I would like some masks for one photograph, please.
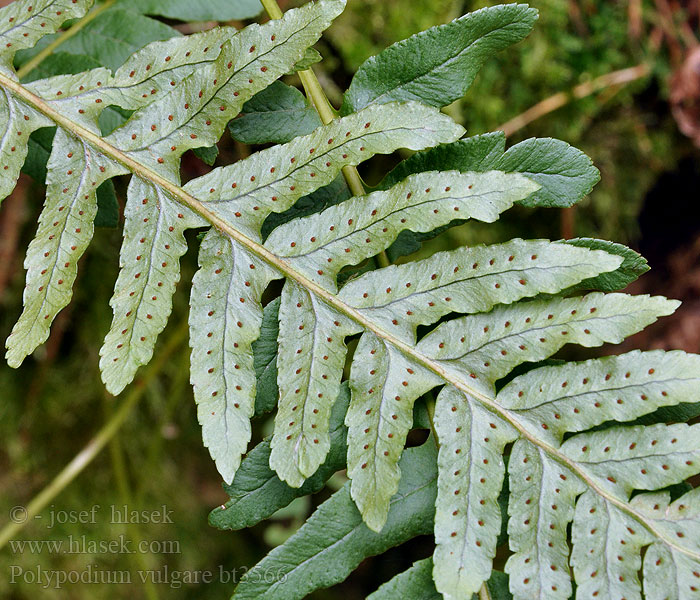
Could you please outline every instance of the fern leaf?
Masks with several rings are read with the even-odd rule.
[[[349,282],[340,292],[340,298],[399,339],[415,341],[416,326],[433,323],[450,312],[472,313],[486,311],[500,303],[509,303],[541,293],[554,293],[595,274],[613,270],[621,263],[621,259],[602,252],[585,250],[542,241],[512,240],[500,245],[465,247],[453,251],[441,252],[421,261],[370,272]]]
[[[290,13],[285,19],[241,31],[224,44],[221,31],[204,36],[219,44],[205,47],[193,53],[192,42],[185,38],[151,44],[126,63],[113,78],[105,68],[74,76],[62,76],[32,83],[24,94],[13,93],[23,99],[45,98],[43,108],[49,110],[60,126],[77,133],[86,149],[72,154],[76,168],[59,172],[62,178],[67,171],[79,172],[79,157],[86,152],[101,154],[97,149],[120,156],[118,162],[128,165],[129,170],[154,172],[176,184],[179,179],[179,158],[187,149],[216,142],[229,118],[237,113],[245,100],[273,81],[302,56],[307,46],[316,40],[322,30],[343,7],[341,0],[328,0]],[[61,303],[53,307],[39,333],[25,331],[22,325],[32,316],[28,312],[8,340],[9,356],[15,366],[47,336],[52,316],[62,308],[71,295],[63,293]],[[140,108],[128,123],[103,140],[87,137],[88,133],[98,134],[97,117],[108,102],[127,108]],[[155,335],[150,335],[142,344],[150,345],[121,360],[122,368],[117,371],[107,368],[109,373],[123,375],[126,380],[106,380],[109,389],[117,393],[129,382],[143,357],[151,357]],[[113,368],[120,342],[114,343],[123,330],[122,315],[116,315],[108,344],[102,348],[103,364]],[[156,186],[147,194],[133,195],[140,187],[130,185],[129,212],[135,213],[135,206],[148,197],[160,204],[167,204],[166,194]],[[154,214],[141,228],[142,236],[128,236],[136,242],[143,237],[155,238],[157,226],[179,228],[183,221],[164,222]],[[168,317],[172,289],[155,294],[161,325]],[[89,240],[91,227],[81,228],[83,236],[72,257],[74,264]],[[33,297],[34,288],[28,287],[24,306],[31,307],[42,302]],[[51,264],[34,261],[31,266],[40,271],[51,272]],[[141,254],[135,247],[122,249],[122,257]],[[44,223],[51,219],[52,203],[49,199]],[[175,255],[169,263],[171,270],[178,265]],[[116,294],[123,293],[124,275]],[[157,335],[162,326],[148,329]],[[179,275],[173,271],[169,278],[176,281]],[[183,214],[173,206],[169,213]],[[223,33],[230,37],[234,30],[229,29]],[[128,307],[123,313],[134,312],[134,307]],[[214,60],[203,57],[208,51]],[[83,214],[94,214],[93,208]],[[158,286],[155,280],[147,284]]]
[[[537,446],[524,439],[520,439],[514,444],[509,462],[509,482],[511,493],[509,501],[509,543],[513,554],[507,561],[505,571],[510,574],[510,588],[515,598],[549,598],[568,599],[572,593],[568,564],[569,550],[566,537],[567,526],[573,518],[575,497],[585,491],[585,485],[563,465],[553,460]]]
[[[565,432],[583,431],[609,420],[624,422],[652,412],[657,408],[693,400],[700,376],[700,357],[679,352],[633,352],[615,357],[608,357],[564,365],[537,369],[516,378],[500,391],[497,397],[499,403],[514,414],[520,414],[522,425],[545,441],[559,445]]]
[[[7,361],[12,366],[19,366],[24,358],[48,338],[51,323],[59,311],[69,303],[72,295],[72,285],[76,277],[78,260],[91,240],[97,208],[96,191],[101,182],[123,172],[123,168],[59,128],[56,134],[53,148],[48,164],[47,189],[45,207],[42,211],[36,236],[29,246],[24,265],[27,272],[27,281],[24,296],[24,310],[8,339]]]
[[[514,429],[476,403],[465,401],[464,396],[453,387],[445,387],[439,394],[436,402],[434,422],[440,444],[438,460],[438,496],[436,502],[435,533],[436,545],[433,574],[437,586],[446,598],[461,598],[477,592],[483,582],[490,578],[492,561],[496,553],[496,541],[501,528],[501,512],[497,501],[505,471],[502,453],[506,444],[514,440],[517,435]]]
[[[513,165],[492,147],[478,162],[486,173],[428,172],[414,175],[390,188],[281,226],[263,244],[262,221],[333,181],[343,167],[401,147],[420,149],[456,141],[464,130],[433,108],[409,103],[376,104],[289,142],[179,186],[179,161],[184,150],[213,145],[246,100],[298,63],[345,3],[341,0],[319,0],[265,25],[201,35],[214,43],[193,53],[188,37],[146,47],[113,75],[106,69],[19,84],[5,53],[0,85],[7,100],[0,154],[11,158],[7,174],[15,177],[26,150],[11,141],[51,122],[59,127],[47,172],[49,187],[38,238],[29,250],[25,313],[8,341],[8,357],[14,366],[46,336],[51,319],[68,302],[77,259],[89,241],[97,184],[121,173],[131,174],[120,272],[112,304],[116,315],[102,351],[103,377],[110,391],[119,392],[151,356],[155,339],[167,321],[186,229],[211,224],[200,251],[201,270],[194,278],[191,315],[193,383],[205,440],[225,480],[233,479],[250,436],[249,420],[255,409],[256,366],[252,351],[264,316],[260,297],[271,279],[285,278],[279,314],[278,387],[282,396],[269,458],[281,480],[299,487],[312,476],[323,479],[334,433],[330,409],[339,391],[348,335],[361,335],[350,369],[351,400],[346,415],[350,483],[259,568],[278,565],[294,584],[266,583],[252,574],[239,585],[238,597],[291,598],[342,579],[364,557],[428,530],[438,476],[435,579],[439,593],[457,599],[474,592],[490,577],[499,523],[497,500],[503,480],[504,445],[514,442],[509,464],[511,557],[506,565],[515,598],[568,597],[572,588],[568,566],[571,562],[584,590],[638,597],[640,550],[650,544],[648,571],[668,575],[679,598],[692,597],[700,564],[695,520],[682,517],[687,506],[697,515],[697,501],[672,505],[656,491],[700,471],[692,426],[615,427],[585,433],[609,420],[630,421],[662,407],[692,401],[700,378],[700,357],[678,353],[635,353],[562,366],[537,368],[515,378],[496,394],[493,384],[521,362],[542,360],[569,341],[588,346],[619,340],[675,308],[675,303],[656,298],[593,294],[573,299],[554,296],[610,272],[613,288],[630,275],[621,266],[630,255],[587,240],[578,245],[524,240],[457,250],[358,276],[339,288],[338,271],[386,248],[402,230],[422,232],[447,223],[457,214],[486,221],[548,187],[560,201],[570,189],[576,200],[593,177],[590,165],[577,154],[574,184],[544,170],[535,152],[556,153],[562,146],[538,141],[510,153]],[[435,421],[440,443],[437,477],[433,444],[402,453],[417,397],[440,385]],[[136,112],[108,136],[100,136],[97,119],[109,102]],[[481,14],[515,16],[515,37],[523,36],[535,14],[521,6]],[[418,342],[417,329],[449,316],[456,316]],[[570,562],[566,531],[571,520],[575,533]],[[607,551],[590,559],[590,548],[605,543]],[[43,10],[63,4],[48,1],[35,5]],[[646,582],[651,597],[664,591]],[[329,573],[327,557],[342,565]],[[33,12],[22,1],[12,9]],[[637,488],[652,492],[630,498]],[[488,31],[499,30],[489,16]],[[336,507],[346,519],[338,525]]]
[[[535,362],[549,357],[566,344],[573,343],[592,348],[607,343],[617,343],[654,322],[658,317],[672,314],[680,303],[660,297],[632,296],[621,294],[592,293],[582,297],[527,302],[497,307],[491,312],[459,318],[440,325],[417,344],[418,351],[437,360],[447,369],[456,372],[477,372],[487,394],[496,381],[505,376],[515,367],[525,361]]]
[[[14,188],[27,155],[30,134],[37,129],[51,125],[50,121],[40,114],[19,102],[4,90],[0,98],[0,164],[2,168],[2,178],[0,178],[0,201],[8,196]]]
[[[648,545],[653,539],[649,532],[623,511],[591,492],[586,492],[578,499],[572,529],[573,552],[571,558],[571,564],[574,570],[578,588],[583,596],[609,598],[621,597],[640,598],[638,573],[642,565],[639,554],[642,546]],[[669,587],[671,580],[665,578],[656,580],[664,583],[664,593],[648,596],[650,598],[667,598]],[[651,550],[656,546],[657,550],[666,551],[662,544],[651,546],[646,553],[657,554]],[[648,583],[655,576],[644,567],[645,578]]]
[[[17,51],[32,47],[43,36],[55,32],[67,19],[80,18],[85,14],[92,4],[92,0],[43,0],[32,2],[26,1],[13,2],[0,10],[0,59],[0,70],[9,77],[16,78],[13,67],[14,56]],[[20,101],[6,90],[0,96],[0,164],[2,168],[2,176],[0,180],[0,202],[14,189],[27,153],[30,133],[40,128],[52,125],[51,121],[39,112]]]
[[[623,262],[616,271],[601,274],[594,278],[580,282],[569,291],[580,289],[585,290],[597,290],[607,292],[622,290],[649,270],[648,262],[641,255],[626,246],[608,241],[589,238],[576,238],[563,241],[564,243],[571,244],[576,246],[602,250],[623,257]]]
[[[254,356],[254,365],[256,376],[256,391],[255,412],[256,416],[271,411],[276,407],[278,395],[276,357],[278,350],[277,340],[279,332],[279,311],[280,299],[278,298],[264,306],[259,338],[252,345]]]
[[[302,54],[305,48],[316,40],[342,3],[326,1],[327,16],[310,4],[286,21],[271,23],[264,32],[249,28],[225,44],[216,60],[191,74],[175,89],[134,114],[127,126],[117,130],[105,140],[136,161],[143,163],[156,157],[156,169],[169,179],[177,183],[180,157],[187,149],[210,145],[218,141],[228,120],[238,113],[244,101],[276,79]],[[156,261],[153,268],[165,265],[171,267],[165,277],[146,268],[144,288],[162,287],[158,294],[138,295],[132,300],[119,303],[118,298],[125,297],[132,281],[131,268],[121,273],[115,288],[115,295],[112,303],[116,315],[101,351],[103,378],[110,392],[117,393],[132,380],[137,368],[150,360],[157,336],[166,324],[170,311],[172,293],[178,278],[178,260],[186,249],[182,233],[186,227],[197,227],[197,221],[182,221],[183,212],[173,206],[166,207],[168,199],[154,187],[158,212],[139,222],[139,234],[155,240],[159,249],[170,245],[170,260]],[[140,344],[123,343],[123,336],[133,329],[133,324],[123,322],[122,313],[140,321],[144,316],[158,315],[146,334],[138,337]],[[139,250],[130,237],[126,234],[122,252],[122,268]],[[174,229],[179,233],[172,236],[174,244],[163,243],[156,228],[161,226],[165,232]],[[130,188],[127,205],[140,206],[146,200]],[[238,463],[237,454],[230,452],[226,454],[232,462],[226,470],[229,482]],[[252,401],[249,397],[242,412],[243,419],[252,415]],[[251,344],[259,332],[253,326]],[[200,408],[199,419],[204,422],[205,416]],[[214,410],[208,416],[216,416],[221,412]],[[151,298],[151,302],[144,306],[144,298]],[[128,356],[120,356],[122,348]],[[256,39],[258,44],[247,45]],[[168,119],[161,122],[165,113]],[[239,445],[247,439],[244,435]],[[226,410],[226,417],[233,418]]]
[[[428,558],[416,562],[406,571],[398,575],[383,585],[376,591],[368,596],[366,600],[390,600],[401,597],[410,598],[414,600],[442,600],[443,596],[436,591],[432,578],[432,560]]]
[[[369,528],[375,531],[381,531],[387,517],[391,499],[398,489],[401,473],[398,464],[408,432],[413,422],[413,404],[418,397],[440,383],[439,378],[401,353],[374,334],[368,332],[363,335],[355,352],[350,379],[352,398],[346,419],[348,430],[348,474],[352,481],[351,494]]]
[[[657,528],[629,502],[632,489],[655,489],[678,482],[699,471],[697,445],[692,442],[693,429],[685,425],[616,428],[576,435],[559,446],[564,431],[579,431],[608,420],[626,421],[655,410],[656,406],[683,401],[697,384],[697,357],[681,353],[635,352],[623,356],[598,359],[575,365],[537,369],[515,379],[497,396],[506,408],[519,411],[518,404],[527,396],[519,421],[524,432],[538,430],[537,438],[558,449],[559,458],[523,439],[517,443],[521,454],[512,453],[510,464],[511,480],[510,521],[511,545],[516,552],[506,567],[511,574],[511,588],[516,597],[531,597],[545,590],[554,597],[568,598],[570,586],[566,558],[566,525],[572,517],[573,496],[585,491],[576,510],[572,563],[581,577],[577,579],[585,590],[639,596],[639,584],[636,574],[641,563],[639,549],[651,541],[668,551],[676,545],[677,533]],[[533,547],[546,552],[548,547],[534,539],[550,522],[554,527],[547,537],[559,550],[556,556],[535,559]],[[529,497],[540,497],[538,512],[526,502]],[[516,393],[520,400],[514,401],[513,391],[528,389],[526,394]],[[698,558],[691,555],[685,559],[697,565]],[[533,463],[538,467],[537,473],[530,473]],[[534,571],[533,561],[541,567]],[[541,377],[551,375],[546,383]],[[546,405],[539,400],[546,397]]]
[[[504,412],[485,411],[473,397],[448,387],[441,392],[436,407],[436,425],[440,442],[434,579],[439,590],[448,598],[475,593],[490,574],[500,515],[496,503],[503,476],[501,453],[505,444],[518,438],[510,457],[509,537],[513,554],[505,568],[511,575],[511,590],[516,598],[547,597],[569,598],[571,590],[565,529],[574,517],[575,497],[584,492],[582,507],[602,506],[608,522],[593,528],[586,510],[575,508],[583,523],[574,522],[574,540],[583,550],[573,550],[572,563],[586,582],[583,571],[604,573],[588,558],[589,550],[609,543],[619,531],[649,528],[642,517],[629,519],[629,497],[632,489],[658,489],[698,472],[697,445],[693,445],[691,429],[684,425],[622,428],[579,434],[560,444],[564,433],[585,430],[609,420],[628,421],[661,407],[689,399],[698,380],[698,357],[681,353],[635,352],[626,355],[593,360],[578,364],[539,368],[516,378],[499,392],[497,400]],[[627,302],[637,302],[652,318],[675,308],[675,303],[654,298],[593,294],[579,299],[545,301],[551,308],[537,312],[550,322],[548,310],[571,316],[570,306],[587,307],[591,317],[600,306],[608,319]],[[620,575],[634,591],[642,538],[636,537],[624,548],[630,564],[617,566],[620,549],[610,559],[608,583]],[[503,332],[502,317],[526,306],[497,308],[499,319],[490,321],[490,327]],[[614,336],[630,333],[628,319],[616,319],[608,334]],[[481,327],[483,315],[460,319],[464,336],[478,347],[479,337],[470,337],[469,319],[477,319]],[[590,541],[582,528],[593,532],[605,537]],[[605,576],[590,584],[600,591]],[[469,368],[481,362],[483,357],[460,366]],[[450,339],[448,329],[438,339]],[[498,367],[491,380],[500,377]],[[532,330],[543,331],[539,322]],[[591,299],[597,308],[591,313]]]
[[[0,10],[0,44],[3,50],[0,60],[4,69],[11,71],[15,53],[22,49],[33,47],[37,41],[46,35],[56,32],[65,21],[82,17],[92,5],[92,0],[40,0],[34,1],[22,0],[13,2]]]
[[[270,465],[284,481],[297,488],[323,463],[330,448],[329,417],[332,404],[327,398],[333,399],[338,395],[347,349],[344,342],[345,337],[358,332],[356,324],[323,304],[316,296],[289,280],[284,286],[280,310],[279,361],[293,376],[279,379],[280,397],[271,446]]]
[[[263,314],[259,302],[265,288],[274,275],[266,264],[251,256],[231,240],[211,230],[202,242],[199,259],[200,267],[193,280],[190,317],[191,377],[198,409],[198,418],[203,430],[203,442],[209,449],[224,480],[231,483],[250,438],[249,420],[254,411],[256,382],[253,364],[252,344],[258,337]],[[255,277],[250,276],[255,268]]]
[[[448,223],[458,215],[463,219],[473,218],[485,222],[492,222],[516,201],[528,196],[537,187],[522,176],[493,172],[482,174],[461,174],[454,172],[444,172],[440,174],[443,181],[439,187],[431,188],[439,174],[432,172],[412,176],[388,190],[354,198],[303,219],[298,219],[275,229],[266,242],[266,246],[278,255],[286,257],[293,266],[325,286],[333,287],[338,272],[345,266],[355,264],[386,249],[402,230],[427,231]],[[318,273],[318,264],[328,263],[321,277]]]
[[[698,596],[700,572],[697,556],[698,550],[698,535],[699,509],[697,488],[688,492],[671,503],[668,492],[638,494],[631,502],[632,506],[646,517],[651,526],[658,531],[663,531],[667,537],[674,540],[674,545],[655,542],[651,543],[644,557],[643,568],[645,574],[644,585],[644,592],[647,598],[654,600],[665,598],[679,599],[694,598]],[[643,541],[647,541],[649,537],[646,531],[637,529],[627,533],[639,535]],[[590,576],[590,572],[581,574],[584,585]],[[580,570],[574,565],[578,576]],[[574,537],[574,545],[578,541]]]
[[[379,186],[385,188],[413,173],[437,169],[454,169],[464,172],[483,172],[491,170],[499,170],[511,173],[520,173],[541,186],[519,204],[527,206],[562,207],[574,205],[590,192],[600,178],[600,174],[589,157],[579,150],[560,140],[549,138],[531,138],[506,149],[506,137],[501,131],[466,138],[450,144],[417,153],[401,163],[385,177]]]
[[[343,109],[345,113],[362,108],[371,103],[380,103],[398,100],[415,100],[434,106],[445,106],[462,97],[470,86],[484,62],[494,54],[510,45],[523,39],[529,34],[537,17],[537,11],[524,4],[511,4],[486,8],[468,14],[447,24],[431,28],[393,45],[361,65],[345,95]]]
[[[124,239],[120,256],[120,271],[110,303],[114,313],[112,324],[100,352],[100,366],[104,382],[111,393],[119,393],[132,379],[138,367],[150,361],[157,336],[164,329],[172,307],[172,297],[179,279],[179,259],[187,250],[184,235],[185,229],[202,225],[200,219],[190,211],[177,205],[158,188],[134,176],[129,187],[125,215]]]
[[[579,280],[599,271],[616,268],[620,261],[615,257],[595,253],[561,245],[516,240],[506,244],[439,253],[426,260],[371,272],[348,283],[340,292],[340,297],[397,338],[414,345],[416,325],[432,323],[450,311],[475,312],[488,309],[500,302],[509,302]],[[397,463],[412,421],[412,406],[418,397],[441,382],[435,375],[377,336],[367,333],[362,338],[355,354],[351,376],[353,398],[348,413],[349,440],[348,469],[352,482],[353,496],[369,527],[375,530],[381,529],[387,513],[390,498],[396,491],[400,477]],[[546,256],[545,266],[541,266],[539,256]],[[474,371],[470,371],[473,380],[479,379]]]

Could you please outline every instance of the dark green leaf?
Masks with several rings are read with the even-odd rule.
[[[193,153],[201,160],[206,164],[210,166],[213,166],[219,154],[218,146],[214,145],[209,147],[202,147],[193,149]]]
[[[403,598],[413,600],[442,600],[442,596],[435,588],[432,577],[433,563],[431,557],[416,562],[406,571],[398,575],[383,585],[375,592],[368,596],[366,600],[394,600],[398,598]]]
[[[393,45],[365,62],[359,69],[346,93],[342,113],[346,114],[356,111],[372,103],[386,103],[392,101],[416,100],[434,106],[444,106],[462,97],[470,86],[484,62],[495,53],[525,38],[531,30],[537,17],[537,11],[523,4],[512,4],[487,8],[468,14],[448,24],[431,28]]]
[[[119,207],[114,186],[112,180],[108,180],[98,187],[96,194],[97,198],[97,204],[98,208],[94,223],[96,227],[116,228],[119,224]]]
[[[292,70],[289,74],[292,74],[296,72],[310,68],[314,64],[319,63],[322,59],[320,53],[313,48],[308,48],[303,58],[295,64]]]
[[[72,37],[65,40],[60,47],[62,54],[86,56],[96,60],[99,65],[115,70],[124,63],[127,58],[136,51],[152,41],[169,39],[179,35],[178,31],[160,22],[120,6],[106,11],[98,16]],[[56,39],[58,34],[44,37],[33,49],[18,53],[16,61],[21,65]]]
[[[599,173],[586,155],[562,141],[547,138],[543,139],[532,138],[505,150],[506,139],[501,131],[468,138],[417,153],[395,167],[379,184],[378,189],[388,189],[411,174],[434,170],[451,170],[483,172],[493,170],[522,173],[543,187],[519,204],[527,206],[555,207],[573,205],[582,199],[599,179]],[[438,235],[450,227],[463,222],[456,219],[450,224],[426,233],[403,231],[387,251],[388,257],[392,262],[419,249],[422,242]]]
[[[102,66],[102,65],[96,58],[82,55],[77,55],[61,51],[49,55],[23,78],[23,82],[29,82],[61,74],[75,74]]]
[[[211,525],[220,529],[241,529],[249,527],[269,517],[278,510],[286,506],[296,498],[318,492],[332,475],[345,466],[347,429],[344,424],[344,420],[350,398],[349,387],[344,383],[331,413],[330,427],[331,447],[325,463],[299,488],[293,488],[281,481],[269,466],[270,442],[266,440],[257,445],[242,462],[231,485],[224,485],[225,490],[232,499],[222,507],[216,508],[210,513],[209,520]]]
[[[281,82],[277,81],[245,103],[240,116],[229,123],[229,129],[235,140],[248,144],[285,143],[298,136],[308,134],[321,124],[318,114],[300,91]]]
[[[142,13],[161,16],[184,21],[224,21],[236,19],[250,19],[261,13],[263,8],[259,0],[126,0],[122,0],[123,4]]]
[[[432,577],[433,562],[431,557],[416,562],[406,571],[398,575],[383,585],[375,592],[366,598],[369,600],[393,600],[402,598],[409,600],[442,600],[443,596],[435,588]],[[508,575],[499,571],[494,570],[487,584],[488,591],[492,600],[511,600],[512,596],[508,588]],[[471,600],[479,600],[476,594]]]
[[[623,289],[650,269],[645,258],[633,250],[621,244],[608,241],[588,238],[578,238],[564,241],[568,244],[596,250],[603,250],[609,253],[623,257],[623,262],[618,269],[583,281],[567,291],[582,290],[597,290],[607,292],[611,292]]]
[[[591,191],[600,178],[599,170],[594,167],[590,158],[582,152],[562,141],[550,138],[533,138],[524,141],[510,148],[491,168],[512,172],[522,173],[542,186],[540,190],[521,202],[522,205],[532,207],[568,207],[577,203]]]
[[[30,135],[28,146],[28,152],[26,160],[21,171],[27,174],[39,183],[43,184],[46,178],[47,172],[46,166],[50,155],[56,128],[41,128]]]
[[[400,163],[384,177],[378,186],[379,189],[388,189],[401,181],[411,174],[435,170],[451,170],[484,172],[491,169],[493,164],[501,158],[505,150],[505,137],[502,132],[495,132],[466,138],[450,144],[441,145],[426,151],[416,153]]]
[[[550,138],[530,138],[506,150],[504,133],[496,132],[469,138],[418,153],[403,162],[387,175],[379,186],[384,190],[412,173],[438,169],[482,172],[492,170],[522,173],[540,185],[541,189],[519,203],[531,207],[565,207],[574,205],[590,192],[601,176],[586,154],[562,141]]]
[[[234,600],[294,600],[303,598],[314,590],[333,585],[345,579],[365,558],[379,554],[414,537],[431,533],[436,493],[436,452],[434,440],[430,437],[424,445],[406,450],[400,462],[402,477],[398,492],[392,499],[388,519],[380,534],[374,533],[365,525],[351,498],[349,483],[322,504],[294,536],[281,546],[277,547],[243,577],[233,596]]]
[[[277,298],[264,307],[260,334],[259,338],[252,344],[254,355],[254,365],[257,382],[256,389],[255,412],[256,416],[273,410],[276,406],[279,393],[277,381],[277,366],[276,359],[278,348],[277,338],[279,331],[278,314],[281,299]]]

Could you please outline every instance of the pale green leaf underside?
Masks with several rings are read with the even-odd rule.
[[[419,342],[417,348],[454,373],[464,372],[477,373],[485,393],[491,392],[495,381],[505,376],[516,366],[526,361],[535,362],[549,357],[566,344],[573,343],[588,347],[600,346],[605,343],[618,343],[652,323],[659,317],[672,314],[680,303],[660,297],[636,296],[616,293],[610,294],[592,293],[581,297],[531,301],[497,307],[493,311],[452,320],[439,326]]]
[[[517,414],[526,428],[538,437],[558,445],[566,431],[583,431],[607,421],[627,421],[649,413],[660,407],[695,401],[700,379],[700,357],[675,351],[669,352],[652,351],[643,353],[633,352],[617,357],[609,357],[561,366],[539,368],[516,378],[501,390],[497,397],[498,402],[512,414]]]
[[[499,245],[467,247],[438,253],[427,259],[368,273],[349,282],[340,292],[339,297],[398,338],[413,340],[417,326],[432,323],[450,312],[472,313],[485,311],[500,303],[512,303],[522,298],[542,293],[554,293],[594,274],[614,270],[622,260],[603,252],[586,250],[544,241],[528,241],[515,239]]]
[[[329,418],[333,400],[338,396],[347,349],[344,342],[345,337],[357,332],[357,326],[350,320],[323,304],[317,297],[295,283],[288,280],[284,287],[281,301],[278,363],[287,368],[287,376],[278,378],[280,392],[278,410],[275,420],[275,431],[271,444],[270,466],[275,470],[280,478],[295,487],[299,487],[323,463],[330,448]]]
[[[225,482],[231,482],[250,439],[250,420],[254,411],[256,378],[253,362],[252,343],[259,337],[262,309],[259,303],[265,288],[274,275],[266,264],[251,257],[231,240],[211,229],[201,244],[199,258],[200,269],[193,278],[190,315],[191,375],[199,421],[202,426],[204,444],[208,447]],[[256,269],[255,277],[251,277],[251,265]]]
[[[355,264],[386,249],[402,230],[425,232],[451,222],[454,218],[467,219],[472,218],[485,222],[494,222],[502,212],[537,189],[537,185],[522,176],[493,171],[483,174],[448,172],[430,172],[411,176],[388,190],[350,199],[311,216],[294,220],[274,230],[265,245],[278,255],[287,258],[294,267],[322,285],[332,287],[339,271],[345,266]],[[322,274],[318,274],[318,264],[327,263]],[[439,176],[440,186],[434,186]]]
[[[513,553],[507,561],[505,569],[510,575],[510,588],[515,598],[547,598],[566,599],[571,596],[571,584],[568,565],[569,550],[567,540],[566,529],[574,514],[575,497],[586,490],[585,486],[565,466],[553,461],[541,448],[521,438],[514,444],[509,461],[509,481],[510,491],[508,512],[509,516],[508,530],[510,547]]]
[[[505,470],[502,455],[505,444],[514,440],[514,430],[492,415],[477,403],[466,401],[464,396],[453,387],[445,387],[437,397],[434,424],[441,443],[438,460],[438,495],[436,503],[435,534],[436,545],[433,574],[437,586],[446,598],[464,598],[478,591],[482,583],[489,579],[496,550],[496,540],[501,528],[501,512],[497,500],[502,484]]]
[[[0,10],[0,46],[3,50],[0,60],[3,70],[12,70],[12,61],[16,52],[22,49],[33,47],[39,39],[58,30],[61,25],[67,20],[82,17],[93,4],[93,0],[38,0],[31,2],[13,2]]]
[[[566,527],[573,520],[573,548],[571,559],[583,597],[641,597],[637,573],[641,565],[640,549],[652,542],[655,553],[680,566],[683,573],[678,590],[688,591],[693,583],[687,574],[700,568],[700,555],[694,542],[688,547],[683,530],[676,523],[659,525],[646,513],[642,499],[629,500],[633,489],[658,489],[674,484],[700,472],[696,429],[685,424],[623,427],[578,434],[559,446],[563,431],[581,431],[608,420],[629,421],[660,406],[694,399],[692,391],[697,390],[698,357],[678,352],[666,353],[655,351],[594,360],[583,363],[537,369],[513,380],[497,396],[507,415],[516,421],[522,437],[514,446],[509,463],[510,480],[509,519],[510,546],[514,553],[506,565],[515,598],[568,598],[571,592]],[[659,586],[650,598],[666,597]],[[679,592],[674,597],[693,597]]]
[[[487,310],[502,302],[513,302],[523,297],[547,291],[553,292],[604,270],[614,269],[620,262],[618,258],[596,252],[548,242],[515,240],[502,245],[460,249],[437,254],[421,261],[371,272],[348,283],[339,294],[352,306],[370,306],[361,312],[396,337],[415,345],[415,329],[418,324],[430,324],[449,312],[473,312]],[[352,494],[369,527],[379,531],[386,517],[390,499],[397,489],[400,476],[397,463],[412,421],[412,405],[418,397],[442,382],[436,375],[375,335],[365,333],[355,353],[350,378],[353,395],[346,422],[349,428],[348,473],[352,480]],[[471,370],[471,385],[480,384],[479,371]]]
[[[295,139],[289,143],[264,150],[245,160],[218,169],[185,185],[184,189],[193,195],[207,201],[211,209],[251,239],[260,240],[260,227],[270,212],[283,212],[301,197],[332,182],[345,165],[356,165],[377,153],[389,153],[401,147],[413,149],[423,148],[454,140],[461,136],[465,130],[450,119],[434,110],[416,103],[394,103],[383,106],[374,106],[319,128],[309,135]]]
[[[485,379],[484,393],[493,393],[493,382],[525,360],[542,360],[570,341],[584,345],[598,345],[606,341],[619,341],[660,316],[672,312],[678,304],[661,298],[594,293],[579,298],[538,301],[499,307],[490,313],[465,317],[443,324],[422,340],[417,347],[457,374],[464,371],[475,373],[474,384]],[[505,422],[484,411],[474,401],[466,402],[454,388],[445,388],[438,398],[436,410],[436,427],[442,443],[439,457],[440,473],[436,523],[436,581],[440,590],[449,598],[476,592],[483,581],[489,577],[500,515],[496,502],[502,483],[501,453],[505,444],[517,437]],[[549,464],[532,445],[520,446],[528,455],[530,466],[540,460],[540,480]],[[532,557],[516,555],[512,560],[519,572],[532,562]],[[517,398],[523,398],[530,388],[518,386]],[[529,548],[533,540],[516,543],[515,548]],[[567,598],[566,585],[552,583]],[[563,420],[560,414],[553,419],[557,424]],[[521,592],[527,597],[532,587]],[[524,578],[535,581],[534,576]],[[490,530],[495,522],[495,531]]]

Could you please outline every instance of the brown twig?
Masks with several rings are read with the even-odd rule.
[[[592,80],[576,86],[569,92],[560,92],[538,103],[497,128],[509,136],[534,121],[564,106],[573,100],[586,97],[604,89],[614,86],[622,86],[642,78],[649,74],[650,70],[647,64],[641,64],[636,66],[608,73]]]
[[[643,31],[642,6],[641,0],[630,0],[628,7],[628,35],[635,41],[641,38]]]

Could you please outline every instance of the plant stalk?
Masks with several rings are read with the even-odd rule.
[[[311,100],[319,115],[324,126],[330,123],[336,118],[336,113],[331,104],[312,68],[298,72],[307,97]],[[341,171],[353,196],[363,196],[366,192],[362,180],[355,166],[345,166]],[[283,14],[276,0],[261,0],[264,8],[271,19],[281,19]],[[378,256],[379,266],[385,267],[391,264],[385,251],[382,251]]]
[[[112,470],[121,504],[128,506],[133,505],[133,495],[129,481],[123,448],[119,436],[115,434],[109,443]],[[148,577],[144,584],[144,594],[147,600],[160,600],[154,582]],[[135,567],[146,573],[149,565],[143,552],[138,552],[130,556]],[[131,522],[126,525],[126,529],[130,534],[131,539],[141,540],[142,536],[139,524],[135,522]],[[105,394],[105,418],[108,422],[114,415],[113,407],[107,394]]]
[[[72,27],[61,34],[52,42],[28,61],[17,71],[17,75],[20,80],[39,65],[40,63],[55,52],[58,47],[75,35],[98,16],[115,4],[116,0],[107,0],[105,3],[87,14]]]
[[[581,99],[611,86],[622,86],[647,76],[650,72],[650,67],[646,64],[639,65],[611,72],[596,78],[590,81],[576,86],[569,92],[560,92],[545,99],[496,128],[509,136],[536,120],[564,106],[574,99]]]
[[[109,420],[77,455],[70,461],[48,485],[27,504],[23,511],[17,514],[17,520],[6,525],[0,532],[0,549],[4,546],[22,530],[72,482],[92,461],[114,436],[126,420],[143,395],[147,385],[158,373],[161,368],[175,351],[179,348],[186,337],[188,329],[186,321],[171,337],[156,360],[149,365],[148,369],[137,383],[118,409]]]

